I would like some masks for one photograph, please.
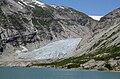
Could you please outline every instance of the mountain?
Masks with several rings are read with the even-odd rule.
[[[63,6],[50,5],[40,2],[36,0],[1,0],[0,3],[0,65],[5,66],[41,66],[40,62],[44,63],[41,65],[50,66],[73,68],[79,67],[84,69],[90,69],[94,68],[98,69],[102,67],[105,67],[101,69],[106,69],[107,66],[111,67],[111,64],[114,69],[112,70],[119,70],[118,65],[119,67],[120,36],[120,8],[116,9],[113,11],[104,16],[99,20],[94,20],[92,16],[89,16],[72,8],[67,7]],[[116,62],[114,65],[112,64]],[[95,63],[91,65],[91,63]],[[54,62],[52,63],[49,62]],[[103,63],[101,64],[98,63]],[[89,67],[87,66],[90,65]]]
[[[80,43],[78,50],[75,53],[73,57],[68,58],[59,60],[55,62],[51,63],[34,63],[31,65],[29,66],[38,66],[36,67],[40,66],[51,67],[66,68],[70,69],[73,68],[77,68],[82,70],[86,69],[84,70],[91,70],[108,71],[120,71],[120,23],[116,24],[112,26],[108,29],[101,32],[102,33],[97,34],[91,39],[87,42],[89,43],[83,45],[83,47]]]
[[[98,24],[95,28],[95,31],[97,29],[101,30],[101,29],[103,30],[106,29],[105,30],[109,28],[111,28],[109,27],[117,24],[120,22],[120,8],[118,8],[114,10],[103,17],[101,18]],[[104,29],[103,29],[103,28],[104,28]]]
[[[94,29],[93,31],[94,33],[92,38],[87,39],[87,43],[86,41],[85,43],[86,39],[84,38],[83,37],[77,49],[73,54],[72,52],[72,57],[64,59],[62,59],[52,63],[35,63],[30,66],[46,66],[51,67],[68,68],[74,68],[91,70],[91,69],[103,71],[120,71],[120,66],[119,68],[120,62],[120,21],[119,12],[120,14],[120,10],[119,8],[115,10],[102,17],[95,27],[92,29]]]
[[[49,43],[61,40],[74,38],[91,37],[93,33],[91,29],[92,27],[90,26],[95,26],[97,23],[97,21],[92,19],[92,18],[81,12],[79,12],[71,8],[62,6],[48,5],[38,1],[34,0],[4,0],[0,1],[0,18],[1,16],[0,23],[0,39],[1,43],[0,47],[1,57],[4,58],[8,58],[5,60],[14,59],[15,52],[20,51],[22,52],[23,48],[27,49],[27,51],[31,51],[35,49],[39,48],[48,44]]]
[[[98,47],[99,49],[100,47],[105,46],[104,47],[112,46],[110,45],[115,45],[120,43],[120,41],[118,41],[120,36],[119,33],[120,35],[119,31],[120,32],[119,28],[120,26],[119,27],[120,21],[120,16],[119,18],[120,9],[118,9],[120,8],[116,9],[106,15],[102,17],[94,28],[93,31],[94,32],[93,37],[89,39],[87,43],[84,43],[84,42],[79,45],[81,47],[77,48],[82,52],[85,51],[89,52],[91,51],[87,51],[91,48],[90,47],[92,48],[90,49],[96,50],[94,49]],[[93,49],[92,47],[90,46],[93,46]],[[101,45],[103,46],[101,46],[98,45]],[[104,43],[103,45],[102,44],[103,43]],[[80,48],[82,49],[79,49]]]

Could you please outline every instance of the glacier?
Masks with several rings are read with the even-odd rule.
[[[75,51],[76,47],[77,49],[77,46],[80,42],[82,38],[77,38],[73,39],[70,39],[62,40],[47,44],[47,45],[42,47],[38,49],[36,49],[30,52],[26,52],[18,53],[17,56],[18,59],[29,59],[33,60],[42,59],[56,59],[57,57],[57,59],[61,58],[66,57],[72,52]]]

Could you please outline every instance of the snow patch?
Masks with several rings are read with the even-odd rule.
[[[51,7],[56,8],[58,7],[55,5],[50,5]]]
[[[28,6],[35,8],[35,6],[31,5]]]
[[[19,46],[22,48],[22,52],[27,52],[29,50],[25,47],[23,46]]]
[[[20,4],[22,6],[24,5],[20,2],[17,3]]]
[[[61,9],[66,9],[62,6],[60,6]]]
[[[46,7],[44,3],[41,2],[36,0],[34,3],[39,6],[42,7]]]
[[[54,8],[58,9],[62,8],[60,9],[66,9],[62,6],[50,5],[50,6]]]
[[[80,43],[81,39],[82,38],[76,38],[74,39],[69,39],[57,41],[49,44],[45,46],[38,49],[33,50],[32,52],[20,53],[18,54],[16,58],[29,59],[33,60],[38,59],[47,59],[62,58],[67,56],[72,52],[76,50],[74,49],[76,49],[78,44]]]
[[[22,52],[27,52],[28,50],[26,47],[22,46],[19,47],[23,49],[21,50],[16,50],[16,52],[14,53],[18,54]]]
[[[15,54],[18,54],[22,52],[23,51],[17,50],[16,49]]]
[[[20,2],[17,3],[21,5],[21,9],[23,9],[22,5],[23,7],[24,5]]]
[[[99,20],[102,19],[100,18],[104,16],[90,16],[92,18],[96,20]]]
[[[32,3],[33,3],[41,7],[45,7],[45,4],[39,1],[35,0],[29,0],[31,1],[27,0],[29,1],[21,0],[25,5],[29,6],[34,8],[35,7],[29,4]]]

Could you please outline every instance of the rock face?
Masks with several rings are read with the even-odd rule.
[[[111,70],[116,71],[120,71],[120,65],[119,67],[120,61],[120,60],[118,60],[110,59],[108,62],[104,61],[96,61],[93,59],[91,59],[91,60],[83,64],[81,64],[79,68],[82,69],[91,69],[103,71],[110,71]]]
[[[120,16],[119,18],[120,13],[120,9],[119,8],[109,13],[100,19],[100,20],[94,28],[93,26],[93,30],[94,34],[93,32],[93,37],[86,40],[88,41],[85,43],[86,39],[84,37],[80,44],[78,48],[78,52],[77,50],[78,54],[75,56],[81,55],[81,53],[87,53],[85,52],[89,53],[93,53],[97,51],[95,50],[99,50],[101,48],[106,48],[113,45],[118,45],[119,47],[120,43]],[[105,53],[104,51],[103,53]]]
[[[93,59],[92,59],[86,63],[82,64],[81,67],[84,67],[86,69],[92,68],[96,66],[96,61]]]

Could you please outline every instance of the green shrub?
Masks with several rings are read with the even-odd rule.
[[[77,68],[80,67],[80,64],[78,64],[74,63],[74,64],[67,65],[68,70],[69,69],[73,68]]]
[[[112,66],[109,64],[105,64],[105,67],[109,69],[109,70],[113,70]]]

